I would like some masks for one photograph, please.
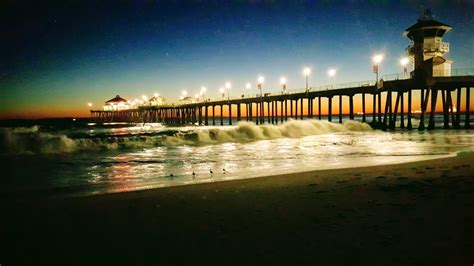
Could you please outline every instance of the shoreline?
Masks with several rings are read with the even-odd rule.
[[[4,214],[0,222],[0,235],[9,245],[0,250],[2,264],[50,265],[71,264],[79,265],[102,264],[142,264],[183,265],[219,264],[246,265],[252,264],[347,265],[469,265],[474,259],[474,153],[461,153],[454,157],[401,164],[307,172],[229,181],[64,199],[20,198],[0,202],[0,211]]]
[[[94,197],[118,194],[127,193],[137,193],[157,190],[170,189],[179,187],[192,186],[199,186],[209,184],[234,182],[238,183],[239,181],[256,179],[265,178],[271,179],[272,178],[283,178],[296,175],[307,175],[318,174],[319,172],[326,171],[330,173],[333,171],[344,170],[348,171],[353,170],[355,171],[367,168],[380,167],[384,167],[401,165],[419,163],[423,162],[440,160],[450,158],[455,158],[459,156],[467,156],[465,154],[471,154],[474,159],[474,152],[452,152],[444,155],[433,155],[434,158],[424,158],[420,160],[403,162],[398,162],[376,165],[360,166],[356,166],[336,168],[325,169],[315,170],[296,172],[290,172],[279,174],[273,174],[262,176],[255,176],[243,178],[239,178],[226,180],[205,181],[188,184],[180,184],[176,185],[159,187],[140,189],[133,190],[127,191],[113,191],[104,193],[90,194],[71,196],[73,198],[79,198]]]

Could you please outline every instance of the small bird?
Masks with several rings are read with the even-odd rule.
[[[171,174],[170,173],[170,177],[173,177],[175,175]]]
[[[210,168],[210,174],[213,174],[213,172]]]
[[[223,171],[225,174],[226,171],[224,167]]]
[[[192,175],[195,176],[195,172],[193,170]]]

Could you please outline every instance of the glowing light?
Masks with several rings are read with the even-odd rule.
[[[182,93],[183,96],[186,96],[188,94],[186,90],[183,90]]]
[[[251,84],[250,83],[246,83],[246,89],[250,90],[251,88]]]
[[[262,84],[265,80],[266,79],[262,76],[259,76],[257,80],[259,84]]]
[[[303,74],[306,76],[309,76],[311,73],[311,68],[307,67],[306,66],[303,70]]]
[[[141,104],[145,103],[144,102],[140,100],[139,103]]]
[[[226,82],[225,85],[226,88],[229,89],[231,88],[231,83],[230,82]]]
[[[143,102],[144,100],[145,102],[149,100],[148,99],[146,95],[142,95]]]
[[[373,55],[372,59],[375,64],[377,64],[381,63],[384,57],[384,55],[383,54],[379,54],[374,56]]]
[[[140,101],[138,99],[134,99],[134,102],[137,103]]]
[[[203,93],[207,91],[207,88],[204,86],[201,87],[201,92]]]
[[[280,80],[280,84],[285,85],[286,85],[287,81],[287,78],[285,77],[281,77]]]
[[[198,99],[199,97],[199,95],[197,94],[195,94],[195,98]]]
[[[156,97],[159,97],[159,93],[154,93],[155,98]]]
[[[86,104],[90,107],[92,107],[92,103],[91,104],[90,102]]]
[[[327,73],[330,78],[331,76],[331,78],[335,76],[336,74],[336,70],[332,68],[330,69],[329,69]]]
[[[401,59],[400,58],[400,63],[402,66],[406,66],[409,62],[409,58],[405,57]]]
[[[221,87],[219,90],[220,93],[223,94],[224,94],[225,91],[224,88]]]

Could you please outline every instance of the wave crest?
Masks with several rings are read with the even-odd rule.
[[[367,124],[354,121],[347,121],[342,124],[338,124],[325,121],[315,120],[291,120],[287,122],[279,125],[256,125],[251,122],[239,122],[237,127],[227,128],[219,129],[221,128],[205,129],[197,132],[198,142],[204,143],[215,142],[242,141],[250,141],[267,139],[286,138],[297,138],[306,136],[332,133],[337,132],[360,131],[369,131],[373,129]]]
[[[312,135],[317,135],[338,132],[361,131],[369,131],[373,129],[367,124],[354,121],[350,121],[340,124],[317,120],[290,120],[282,124],[276,125],[257,125],[251,122],[240,122],[234,127],[225,127],[199,128],[185,132],[177,132],[172,135],[145,135],[109,136],[81,138],[73,138],[63,134],[38,131],[38,127],[28,128],[0,128],[0,143],[1,153],[5,155],[69,153],[79,151],[109,150],[133,148],[143,148],[159,146],[200,145],[228,142],[245,142],[268,139],[287,138],[297,138]]]

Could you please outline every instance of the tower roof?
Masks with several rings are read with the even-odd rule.
[[[449,25],[442,23],[436,20],[430,9],[425,9],[423,13],[415,24],[406,29],[403,34],[413,40],[414,38],[418,39],[428,37],[434,37],[436,36],[441,37],[448,31],[452,29]]]
[[[451,28],[452,27],[448,25],[432,19],[433,20],[418,20],[417,23],[416,23],[405,30],[405,35],[409,32],[426,28],[438,28],[442,27],[443,28],[448,28],[445,30],[450,30]]]
[[[107,101],[106,103],[110,103],[123,102],[127,102],[127,100],[123,98],[122,98],[118,95],[116,95],[116,97]]]

